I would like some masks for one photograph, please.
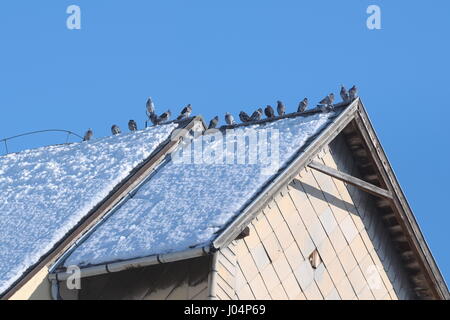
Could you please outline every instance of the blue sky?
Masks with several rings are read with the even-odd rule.
[[[341,83],[350,86],[357,83],[364,103],[438,263],[448,282],[450,278],[449,232],[450,214],[447,206],[450,154],[448,148],[450,107],[448,101],[450,65],[449,58],[450,2],[446,0],[422,1],[349,0],[345,1],[325,0],[308,1],[230,0],[226,1],[192,0],[113,1],[107,0],[35,1],[11,0],[0,3],[0,139],[28,131],[53,128],[67,129],[82,134],[90,126],[97,137],[110,134],[111,124],[119,124],[124,130],[129,119],[136,119],[141,127],[145,119],[145,99],[152,95],[160,112],[170,108],[175,114],[189,102],[193,105],[195,113],[210,118],[228,111],[237,115],[240,110],[250,111],[282,99],[290,110],[294,110],[299,100],[306,96],[314,103],[331,91],[337,92]],[[47,134],[11,142],[10,149],[15,150],[66,141],[63,135]],[[382,30],[368,30],[366,26],[366,8],[372,4],[380,5],[382,14]],[[66,25],[66,9],[71,3],[81,7],[81,30],[67,30]]]

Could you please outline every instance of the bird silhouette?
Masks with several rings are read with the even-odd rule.
[[[321,105],[325,105],[324,106],[328,107],[332,106],[333,103],[335,98],[334,95],[334,93],[331,93],[328,95],[318,103]]]
[[[242,110],[239,114],[239,117],[242,122],[245,123],[250,121],[250,116],[249,118],[248,114],[243,111]]]
[[[235,124],[234,119],[232,115],[228,113],[226,113],[225,117],[225,121],[227,124],[228,125],[233,125]]]
[[[300,101],[297,112],[301,112],[300,113],[305,111],[308,105],[308,98],[305,98],[301,101]]]
[[[151,98],[152,97],[149,97],[146,103],[146,107],[148,115],[155,113],[155,107],[153,102]]]
[[[158,119],[157,120],[157,124],[164,123],[162,122],[166,122],[170,119],[171,115],[171,111],[169,110],[160,115]]]
[[[158,117],[155,113],[151,113],[150,115],[149,113],[149,118],[153,125],[157,125],[158,123]]]
[[[93,132],[91,128],[89,128],[87,132],[86,132],[84,136],[83,141],[87,141],[91,140],[91,139],[93,136]]]
[[[261,120],[263,114],[263,110],[260,108],[257,110],[251,115],[250,120],[251,121],[257,121]]]
[[[264,111],[266,116],[268,117],[266,118],[274,118],[275,116],[274,109],[271,107],[273,106],[267,105]]]
[[[189,117],[192,111],[192,109],[191,104],[188,104],[187,106],[183,108],[180,114],[177,118],[177,120],[180,120],[185,119]]]
[[[116,125],[114,125],[111,127],[111,131],[113,135],[117,135],[121,133],[121,132],[120,128]]]
[[[348,102],[349,100],[349,95],[346,88],[342,85],[341,86],[340,95],[342,99],[343,102]]]
[[[349,91],[349,97],[350,101],[352,101],[356,99],[358,95],[357,93],[358,91],[356,86],[354,85]]]
[[[219,117],[217,116],[215,116],[210,122],[208,128],[208,129],[212,129],[216,128],[217,125],[219,121]]]
[[[282,101],[277,101],[277,111],[279,115],[279,116],[283,116],[285,114],[286,110],[285,106]]]
[[[132,132],[137,131],[137,125],[135,121],[133,120],[129,120],[128,125],[129,130]]]

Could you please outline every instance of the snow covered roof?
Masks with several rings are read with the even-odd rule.
[[[223,139],[212,134],[196,138],[181,151],[181,149],[159,168],[157,172],[145,182],[131,198],[111,212],[103,222],[95,227],[90,235],[74,249],[63,262],[64,266],[76,265],[84,267],[154,255],[181,251],[210,244],[227,225],[236,218],[254,197],[288,164],[301,153],[302,148],[307,145],[330,124],[340,111],[326,113],[316,112],[305,115],[241,127],[234,131],[225,132]],[[265,163],[260,159],[250,163],[249,157],[242,164],[236,160],[227,163],[204,158],[199,163],[195,163],[195,154],[191,159],[193,163],[180,162],[180,154],[197,145],[203,145],[203,155],[223,151],[223,159],[233,159],[234,153],[227,148],[228,138],[234,136],[251,136],[256,132],[258,137],[263,132],[267,132],[268,150],[273,146],[279,145],[279,161],[269,161],[276,158],[275,153],[269,152],[271,159]],[[247,139],[244,144],[247,157],[255,151],[250,144],[251,139]],[[273,164],[272,170],[267,170],[269,162]],[[279,139],[270,140],[278,135]]]
[[[46,254],[81,220],[100,202],[111,193],[118,184],[129,175],[132,170],[152,154],[162,142],[166,140],[178,125],[173,123],[145,129],[139,132],[103,138],[86,142],[46,147],[21,152],[0,157],[0,294],[7,289]]]

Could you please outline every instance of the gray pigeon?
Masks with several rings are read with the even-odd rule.
[[[132,132],[137,131],[137,125],[135,121],[133,120],[129,120],[128,125],[129,130]]]
[[[86,132],[84,136],[83,141],[88,141],[93,137],[93,133],[92,129],[89,128],[87,132]]]
[[[261,120],[263,114],[263,110],[260,108],[254,112],[250,118],[250,121],[257,121]]]
[[[239,117],[242,122],[245,123],[250,121],[250,116],[249,118],[248,114],[243,111],[242,110],[239,114]]]
[[[228,126],[229,125],[233,125],[235,124],[234,119],[232,115],[228,113],[227,112],[225,116],[225,120]]]
[[[358,95],[357,96],[357,91],[358,91],[356,86],[353,86],[349,91],[349,97],[350,101],[352,101],[356,99]]]
[[[344,102],[348,102],[349,100],[349,95],[346,89],[342,84],[341,86],[340,95],[343,101]]]
[[[324,105],[328,107],[332,106],[335,96],[334,98],[334,93],[331,93],[328,95],[318,103],[321,105]]]
[[[157,120],[158,125],[160,123],[161,123],[165,122],[169,120],[171,116],[171,111],[169,110],[167,111],[160,115],[160,116]]]
[[[192,110],[191,104],[189,104],[184,108],[183,108],[180,114],[177,118],[177,120],[181,120],[184,119],[189,118],[190,114],[191,114]]]
[[[114,125],[111,127],[111,131],[113,135],[117,135],[121,133],[121,132],[120,128],[116,125]]]
[[[219,121],[219,117],[217,116],[216,116],[210,121],[208,129],[212,129],[216,128],[217,125]]]
[[[264,111],[266,116],[268,117],[266,118],[274,118],[275,116],[275,114],[273,108],[269,105],[267,105]]]
[[[149,97],[146,103],[146,107],[148,115],[150,116],[151,114],[155,113],[155,107],[153,102],[151,98],[152,97]]]
[[[308,98],[305,98],[301,101],[300,101],[297,112],[301,113],[305,111],[308,105]]]
[[[282,101],[277,101],[277,111],[279,115],[279,116],[283,116],[285,114],[286,110],[285,106]]]
[[[149,118],[151,121],[153,125],[157,125],[158,123],[158,118],[156,114],[155,113],[151,113],[150,115],[149,113]]]

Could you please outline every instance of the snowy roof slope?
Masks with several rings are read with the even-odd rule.
[[[216,233],[233,220],[245,207],[248,201],[257,194],[278,171],[268,174],[261,169],[267,165],[262,165],[258,160],[256,164],[237,164],[212,163],[189,164],[177,163],[172,159],[157,171],[154,176],[143,185],[134,196],[114,212],[87,237],[69,256],[64,262],[65,266],[75,265],[86,266],[184,250],[194,246],[208,245],[217,235]],[[275,169],[283,168],[310,139],[327,127],[336,116],[336,112],[318,113],[304,117],[288,118],[259,125],[244,127],[241,132],[245,134],[264,129],[274,129],[279,131],[279,163]],[[218,140],[204,144],[207,151],[224,146],[225,142]],[[246,143],[247,153],[250,145]]]
[[[36,263],[70,230],[92,209],[110,193],[116,185],[129,175],[132,170],[152,153],[170,134],[178,125],[168,124],[146,129],[135,133],[103,138],[86,142],[40,148],[0,157],[0,294],[10,286],[30,267]]]

